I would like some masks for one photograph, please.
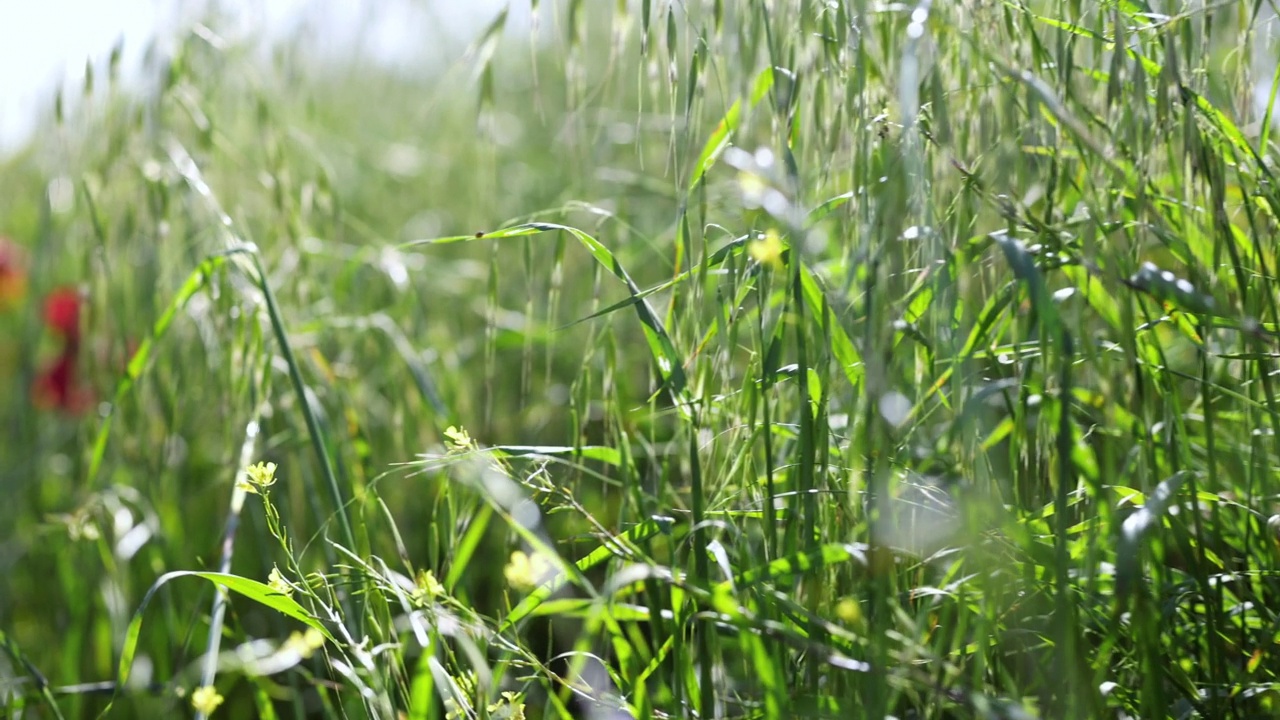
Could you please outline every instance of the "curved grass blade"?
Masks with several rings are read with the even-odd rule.
[[[624,283],[633,298],[640,296],[642,292],[611,251],[588,233],[573,227],[554,223],[530,222],[490,232],[464,236],[454,236],[409,242],[400,247],[408,247],[426,244],[444,244],[485,239],[500,239],[526,236],[557,231],[567,232],[575,237],[599,263]],[[647,301],[640,298],[634,304],[645,334],[651,354],[657,365],[665,387],[679,406],[686,407],[690,400],[687,395],[687,380],[684,372],[683,361],[662,322]]]
[[[460,580],[470,561],[477,551],[483,540],[494,511],[492,506],[486,504],[481,507],[469,524],[466,532],[454,548],[450,569],[445,578],[444,585],[447,590],[452,591]]]
[[[1191,476],[1190,471],[1180,471],[1160,483],[1147,497],[1143,507],[1125,519],[1121,527],[1120,545],[1117,552],[1116,591],[1122,602],[1129,596],[1138,581],[1142,566],[1141,551],[1147,539],[1168,513],[1180,488]]]
[[[301,622],[319,632],[330,642],[338,642],[323,624],[292,598],[279,592],[266,584],[236,575],[224,573],[192,571],[178,571],[167,573],[156,580],[143,598],[126,631],[119,661],[115,691],[111,700],[98,717],[107,718],[115,700],[126,685],[137,650],[146,608],[161,587],[170,581],[182,577],[200,577]]]
[[[717,587],[728,589],[737,586],[757,584],[771,579],[790,578],[804,574],[814,569],[827,568],[835,564],[852,561],[863,565],[867,564],[867,548],[860,544],[830,543],[812,551],[794,554],[777,559],[764,566],[742,572],[732,580],[721,581]]]
[[[672,522],[664,518],[656,518],[641,523],[598,547],[576,562],[575,566],[579,572],[584,572],[614,557],[627,557],[620,549],[628,544],[641,542],[660,533],[671,533]],[[562,573],[535,589],[508,614],[499,628],[499,633],[504,632],[520,621],[530,616],[558,590],[564,586],[570,579],[568,575]]]
[[[205,259],[188,276],[165,310],[153,325],[150,335],[141,342],[128,364],[124,375],[117,384],[111,405],[111,410],[104,419],[95,437],[88,473],[89,484],[93,483],[101,467],[115,410],[145,371],[153,348],[166,332],[178,311],[185,307],[194,295],[202,289],[217,270],[232,256],[253,252],[252,246],[241,246],[215,254]]]
[[[243,243],[233,231],[234,224],[213,193],[194,160],[182,145],[173,140],[168,148],[171,161],[190,187],[217,218],[228,249],[226,257],[232,257],[257,286],[262,293],[274,335],[278,343],[303,415],[312,449],[319,463],[332,504],[332,513],[337,516],[344,541],[349,548],[358,548],[346,505],[342,497],[331,459],[326,448],[317,414],[309,399],[309,394],[288,338],[282,315],[256,246],[251,243]],[[363,622],[363,612],[349,611],[348,615],[358,624]],[[328,521],[322,517],[317,517],[319,524],[323,525]],[[307,474],[306,481],[309,486],[314,484]],[[351,600],[349,595],[343,602]]]
[[[830,349],[846,377],[854,388],[860,388],[863,378],[863,359],[842,324],[837,317],[836,321],[830,323]],[[831,299],[827,297],[825,292],[812,272],[807,266],[802,264],[799,270],[800,281],[807,304],[814,313],[820,312],[819,308],[823,307],[824,301],[830,304]]]
[[[700,276],[709,270],[722,264],[732,255],[740,252],[750,237],[745,235],[736,238],[710,255],[700,264],[680,273],[673,278],[591,314],[569,323],[556,330],[562,330],[636,304],[641,300],[649,296],[669,289],[696,275]]]
[[[555,457],[565,455],[570,455],[584,459],[598,461],[616,467],[620,466],[622,462],[621,455],[617,449],[613,448],[597,446],[584,446],[580,448],[576,448],[569,446],[528,446],[502,445],[488,448],[504,457]]]
[[[42,673],[28,660],[14,641],[0,628],[0,645],[13,661],[15,663],[25,668],[32,682],[38,689],[40,697],[49,707],[54,717],[62,720],[63,716],[50,690],[49,683]],[[10,697],[5,697],[6,701],[10,701]]]
[[[720,154],[728,145],[740,122],[742,111],[742,100],[738,99],[732,104],[706,142],[695,164],[689,185],[691,189],[698,185]],[[749,99],[751,106],[757,105],[772,89],[774,81],[773,67],[767,67],[756,76]]]

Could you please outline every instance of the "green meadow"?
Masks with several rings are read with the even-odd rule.
[[[393,64],[316,52],[304,34],[266,44],[227,31],[220,17],[179,28],[132,72],[114,52],[44,108],[35,137],[0,160],[0,713],[15,718],[835,718],[1280,718],[1280,194],[1268,1],[1020,0],[884,3],[867,0],[533,0],[495,15],[475,38],[427,38],[439,60]]]

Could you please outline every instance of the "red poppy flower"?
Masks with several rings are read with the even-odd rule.
[[[62,338],[63,347],[57,358],[39,373],[33,391],[33,401],[39,407],[77,414],[87,410],[92,403],[92,394],[79,381],[77,366],[80,350],[80,314],[81,296],[75,289],[60,289],[50,294],[46,299],[44,307],[44,319],[51,330]]]
[[[78,382],[76,363],[78,351],[76,343],[69,343],[60,356],[37,376],[32,399],[38,408],[53,409],[74,414],[78,414],[88,409],[92,402],[91,393]]]
[[[70,341],[78,340],[80,336],[79,324],[81,299],[77,290],[64,288],[53,292],[46,298],[44,311],[46,323],[54,330]]]
[[[26,285],[25,258],[21,248],[15,243],[6,238],[0,236],[0,310],[12,307],[17,304],[24,294]]]

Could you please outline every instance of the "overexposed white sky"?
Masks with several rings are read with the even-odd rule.
[[[93,56],[105,56],[119,37],[134,38],[139,44],[158,23],[158,5],[150,0],[121,0],[105,2],[54,0],[43,2],[25,2],[21,0],[7,0],[0,12],[0,147],[14,144],[31,128],[37,104],[51,102],[54,87],[75,67],[81,76],[86,58]]]
[[[202,1],[148,0],[0,0],[0,151],[13,148],[26,137],[41,114],[51,107],[59,83],[76,90],[82,85],[86,61],[91,59],[100,73],[104,70],[112,47],[123,40],[123,72],[137,72],[143,52],[156,34],[196,19],[208,3]],[[215,4],[237,20],[228,31],[245,37],[286,38],[304,22],[337,53],[357,42],[362,50],[384,61],[410,60],[421,54],[430,34],[443,32],[465,43],[508,2],[501,0],[220,0]]]

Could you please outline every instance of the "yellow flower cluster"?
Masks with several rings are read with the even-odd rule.
[[[512,692],[503,692],[497,703],[486,705],[490,717],[496,720],[525,720],[524,705],[519,694]]]
[[[529,591],[542,582],[552,568],[552,563],[544,556],[535,552],[532,556],[522,551],[516,551],[511,554],[510,560],[504,569],[504,575],[511,587],[520,591]]]
[[[245,477],[237,483],[237,487],[249,493],[257,494],[274,484],[277,480],[275,473],[278,466],[274,463],[266,463],[260,462],[255,465],[250,466],[245,469]]]
[[[782,269],[783,265],[782,257],[785,247],[780,235],[775,229],[770,229],[763,237],[752,240],[748,247],[748,251],[752,258],[762,265],[778,270]]]
[[[447,449],[450,454],[468,452],[476,448],[475,442],[464,428],[449,426],[444,432],[446,440],[445,444]]]
[[[212,714],[224,701],[224,699],[213,686],[202,686],[193,691],[191,698],[193,708],[199,713],[206,715]]]
[[[304,632],[294,631],[286,641],[283,647],[287,650],[291,650],[297,653],[299,657],[308,658],[312,656],[316,650],[324,646],[325,639],[322,633],[314,628],[309,628]]]
[[[497,720],[526,720],[522,693],[503,691],[496,702],[485,705],[490,718]],[[446,720],[463,720],[471,715],[467,711],[450,692],[444,699]],[[463,698],[475,696],[477,688],[476,679],[473,672],[453,678],[458,692]]]
[[[444,595],[446,591],[444,587],[430,570],[420,570],[417,575],[415,581],[416,588],[413,594],[414,599],[420,602],[424,602]]]
[[[273,569],[269,575],[268,584],[274,591],[286,596],[291,596],[294,590],[293,586],[285,579],[279,568],[273,566]]]

